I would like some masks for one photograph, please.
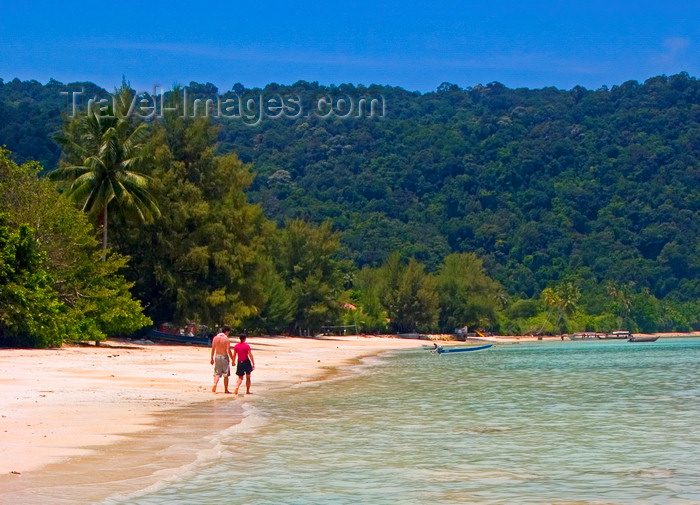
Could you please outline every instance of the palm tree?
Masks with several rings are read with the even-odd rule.
[[[547,287],[541,291],[541,297],[547,307],[549,308],[547,314],[543,323],[541,327],[537,333],[539,336],[543,332],[545,327],[549,321],[549,319],[553,312],[554,308],[561,304],[561,299],[557,292],[551,287]]]
[[[606,286],[607,292],[612,300],[612,310],[618,318],[618,326],[622,327],[629,318],[632,306],[632,299],[631,288],[633,283],[626,285],[620,285],[613,281],[607,281]]]
[[[97,111],[77,118],[65,125],[64,134],[56,138],[64,147],[64,153],[73,164],[61,166],[52,172],[52,178],[70,182],[66,194],[82,207],[84,211],[95,218],[101,227],[103,255],[106,255],[108,214],[109,205],[114,203],[126,218],[147,222],[160,214],[157,204],[147,190],[150,179],[139,171],[146,160],[144,154],[144,142],[146,134],[146,125],[142,123],[135,129],[124,113],[117,111],[116,116],[111,110],[103,116]],[[130,91],[124,84],[117,94],[123,104],[129,102]]]
[[[559,325],[564,315],[568,316],[575,312],[581,295],[577,286],[572,281],[567,281],[554,288],[550,287],[543,289],[541,296],[545,304],[549,309],[544,322],[538,333],[541,334],[554,310],[557,309],[558,314],[557,319],[554,325],[555,329],[559,328]]]
[[[558,328],[562,318],[564,315],[569,316],[574,313],[578,305],[581,295],[580,291],[576,285],[571,281],[567,281],[558,287],[557,292],[559,304],[557,304],[559,311],[558,318],[554,328]]]

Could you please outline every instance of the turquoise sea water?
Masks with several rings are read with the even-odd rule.
[[[700,504],[700,339],[670,339],[649,343],[596,341],[502,345],[481,352],[437,355],[415,349],[372,360],[359,367],[356,375],[289,390],[281,394],[245,404],[248,415],[244,422],[221,433],[218,454],[178,478],[135,495],[107,499],[105,505],[135,504],[139,505],[227,503],[264,505],[297,504],[635,504]]]

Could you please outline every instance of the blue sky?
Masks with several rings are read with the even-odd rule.
[[[63,82],[92,81],[112,91],[124,75],[137,90],[152,90],[155,84],[169,89],[174,83],[213,82],[223,92],[239,81],[247,87],[263,86],[268,83],[291,84],[299,80],[317,81],[323,84],[385,84],[423,92],[432,91],[445,81],[465,87],[497,81],[511,88],[555,86],[566,90],[578,85],[591,89],[683,71],[700,78],[700,1],[678,0],[503,1],[499,0],[414,2],[357,1],[353,2],[182,2],[74,2],[67,6],[54,2],[28,2],[0,0],[0,79],[35,79],[45,84],[51,77]]]

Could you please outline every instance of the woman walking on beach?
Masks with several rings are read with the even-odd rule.
[[[233,364],[237,363],[236,372],[235,372],[238,377],[237,383],[233,394],[238,394],[239,388],[245,374],[246,380],[246,394],[250,394],[251,379],[250,376],[255,367],[254,364],[254,360],[250,345],[246,343],[246,335],[239,335],[240,342],[233,347]]]

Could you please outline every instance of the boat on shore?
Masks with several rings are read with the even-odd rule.
[[[609,333],[604,333],[597,337],[598,338],[604,340],[628,340],[632,335],[630,331],[626,330],[619,330]]]
[[[146,336],[146,338],[154,340],[161,340],[192,345],[199,345],[210,346],[212,340],[209,336],[203,335],[189,335],[177,333],[172,333],[155,330],[151,330]]]
[[[569,335],[569,340],[591,340],[600,339],[603,334],[595,332],[582,332],[576,333]]]
[[[628,338],[627,342],[652,342],[656,341],[660,337],[651,335],[649,336],[636,336],[632,335]]]
[[[583,332],[575,333],[569,336],[569,340],[628,340],[632,335],[630,331],[626,330],[618,330],[611,332]]]

